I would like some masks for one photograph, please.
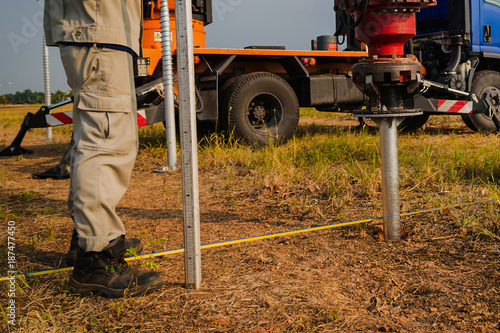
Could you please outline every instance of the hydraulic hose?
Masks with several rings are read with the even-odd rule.
[[[462,49],[463,41],[461,36],[453,36],[451,40],[451,56],[447,66],[445,70],[444,69],[444,74],[456,74],[456,71],[461,60],[461,53]]]
[[[363,19],[368,6],[370,0],[365,0],[363,4],[363,7],[361,12],[357,20],[352,24],[351,25],[347,24],[346,19],[345,11],[344,10],[344,15],[340,15],[341,19],[341,22],[343,26],[349,29],[353,29],[359,25]]]

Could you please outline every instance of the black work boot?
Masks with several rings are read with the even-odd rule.
[[[157,272],[133,270],[129,267],[123,258],[124,250],[125,237],[121,236],[113,241],[102,252],[85,252],[80,248],[78,248],[76,262],[71,276],[69,280],[69,285],[72,291],[83,296],[92,293],[100,294],[110,298],[128,296],[139,296],[150,292],[160,287],[163,283],[161,276]]]
[[[66,262],[68,266],[74,266],[76,260],[78,247],[78,235],[75,229],[73,229],[73,232],[68,253],[67,254]],[[139,239],[135,238],[131,238],[129,239],[125,239],[125,251],[131,249],[135,251],[135,254],[140,254],[143,249],[143,244]]]
[[[32,177],[36,179],[60,179],[58,180],[66,179],[70,178],[70,169],[69,165],[61,164],[57,164],[57,165],[43,172],[39,173],[34,173],[33,172]]]

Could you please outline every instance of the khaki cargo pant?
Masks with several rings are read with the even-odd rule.
[[[75,227],[79,235],[79,246],[86,251],[102,251],[113,239],[125,234],[124,225],[116,213],[115,208],[127,189],[138,148],[135,88],[133,74],[133,58],[127,52],[104,48],[81,46],[60,46],[60,54],[69,85],[74,91],[73,124],[74,145],[71,154],[71,178],[68,200],[68,205],[74,218]]]

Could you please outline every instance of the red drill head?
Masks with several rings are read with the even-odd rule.
[[[413,37],[416,33],[415,13],[422,8],[436,5],[436,0],[346,0],[335,0],[335,9],[346,14],[353,14],[356,22],[356,38],[367,45],[370,56],[376,55],[380,57],[395,55],[404,55],[404,44]]]

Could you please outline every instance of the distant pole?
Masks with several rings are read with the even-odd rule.
[[[44,80],[44,84],[45,106],[49,107],[51,104],[50,81],[49,59],[49,55],[48,50],[45,39],[45,36],[43,36],[43,64]],[[50,143],[53,139],[52,134],[52,128],[47,126],[46,131],[46,141]]]
[[[186,288],[199,288],[201,283],[201,253],[199,199],[197,143],[196,130],[196,107],[194,73],[194,57],[192,21],[192,0],[175,0],[175,9],[177,40],[177,64],[179,85],[180,111],[181,167],[182,173],[184,233]]]

